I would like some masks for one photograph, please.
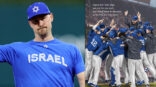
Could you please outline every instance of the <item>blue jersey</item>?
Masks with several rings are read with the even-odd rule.
[[[74,46],[69,44],[67,44],[56,39],[53,40],[45,42],[40,42],[30,41],[25,43],[23,42],[18,42],[0,46],[0,61],[3,62],[7,62],[12,66],[13,70],[15,85],[17,87],[74,87],[73,80],[74,82],[74,76],[79,73],[84,71],[84,65],[82,57],[79,50]]]
[[[145,38],[142,36],[138,36],[138,38],[137,38],[142,44],[141,50],[139,51],[145,51]]]
[[[86,48],[88,48],[88,46],[92,40],[93,38],[96,34],[94,30],[92,29],[91,29],[88,34],[87,39],[88,39],[87,42]]]
[[[108,47],[107,42],[103,42],[99,48],[94,52],[94,55],[97,55],[101,57],[103,61],[106,57],[110,52],[108,49]]]
[[[89,45],[88,43],[88,47],[87,47],[89,51],[93,51],[93,52],[97,50],[101,45],[102,43],[102,38],[101,40],[100,35],[95,35],[90,43]]]
[[[98,55],[107,48],[108,48],[107,43],[108,42],[102,42],[100,48],[99,46],[98,51],[97,49],[94,53],[94,55]]]
[[[105,58],[106,58],[109,53],[110,55],[110,51],[109,48],[102,49],[102,47],[100,47],[94,54],[94,55],[98,54],[98,56],[101,56],[99,57],[103,59],[101,60],[105,60]]]
[[[110,54],[111,53],[109,49],[104,50],[104,53],[101,55],[99,56],[103,59],[101,60],[105,60],[109,53]]]
[[[110,46],[111,49],[114,57],[119,55],[123,55],[122,54],[124,55],[124,44],[122,40],[119,38],[117,39],[116,39],[113,41],[111,40],[107,42],[107,45]]]
[[[110,27],[108,27],[103,30],[105,31],[99,30],[101,31],[100,35],[102,36],[106,35],[106,34],[110,29]]]

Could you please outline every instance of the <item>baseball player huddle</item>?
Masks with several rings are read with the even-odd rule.
[[[118,27],[113,18],[110,24],[106,26],[104,22],[104,19],[100,20],[94,25],[89,25],[93,28],[88,32],[86,47],[85,52],[85,65],[86,69],[85,73],[85,77],[87,84],[93,87],[98,87],[98,81],[101,64],[104,60],[105,64],[104,69],[105,77],[105,81],[110,81],[109,85],[112,87],[121,87],[122,82],[121,81],[121,72],[123,72],[124,79],[124,83],[129,86],[132,87],[136,87],[136,85],[140,85],[144,84],[146,87],[150,87],[149,82],[149,78],[146,72],[149,72],[152,76],[153,79],[156,79],[156,37],[153,32],[154,28],[150,22],[142,22],[141,19],[141,15],[138,11],[137,15],[132,17],[130,21],[128,18],[128,11],[124,12],[125,19],[125,23],[127,26],[122,27]]]

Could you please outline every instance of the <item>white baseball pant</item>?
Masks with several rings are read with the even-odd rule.
[[[102,60],[99,56],[95,55],[93,55],[92,66],[92,68],[88,82],[89,83],[94,83],[92,84],[97,85],[99,76],[99,74],[101,66]]]
[[[141,51],[140,54],[141,58],[143,62],[143,65],[147,68],[148,68],[153,77],[156,77],[156,73],[154,67],[151,65],[150,65],[147,55],[145,51]]]
[[[145,51],[141,51],[140,54],[141,59],[143,64],[146,69],[147,67],[154,78],[156,77],[154,66],[153,68],[152,64],[151,66],[147,57],[147,55]],[[141,75],[139,74],[144,74],[139,72],[141,71],[137,70],[136,75],[139,77],[136,77],[136,79],[142,81],[142,80],[146,81],[148,79],[143,79],[145,78],[141,77],[145,75]]]
[[[89,77],[91,70],[91,66],[93,53],[92,51],[89,51],[86,47],[85,52],[85,69],[86,67],[85,74],[85,80],[88,80],[89,78]]]
[[[147,54],[150,65],[152,65],[154,68],[156,73],[156,53],[151,53],[153,54]]]
[[[111,67],[112,67],[116,70],[114,70],[115,78],[115,82],[116,80],[115,84],[117,85],[121,85],[120,77],[121,79],[120,70],[121,67],[125,76],[125,83],[128,83],[128,73],[126,65],[126,58],[125,60],[124,55],[119,55],[115,57],[114,56]]]
[[[145,72],[143,67],[142,60],[141,59],[135,60],[135,59],[128,59],[128,70],[129,70],[129,79],[131,83],[131,86],[130,87],[136,87],[136,85],[135,85],[135,73],[138,70],[140,71],[140,73],[144,73],[144,76],[143,77],[144,77],[144,79],[148,79],[147,74]],[[145,81],[145,84],[149,84],[149,81]],[[141,74],[140,75],[141,75]],[[142,74],[143,75],[143,74]]]
[[[111,80],[110,70],[113,58],[112,54],[108,54],[105,60],[104,70],[105,76],[105,80]]]

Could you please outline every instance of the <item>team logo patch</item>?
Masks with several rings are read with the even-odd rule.
[[[33,12],[37,13],[39,11],[39,7],[37,6],[35,6],[32,8]]]

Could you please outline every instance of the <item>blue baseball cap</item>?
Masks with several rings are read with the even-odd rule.
[[[138,32],[139,31],[135,30],[129,35],[135,38],[138,38],[138,34],[137,36]]]
[[[128,29],[124,28],[119,28],[119,31],[117,32],[123,33],[127,32]]]
[[[97,30],[99,31],[100,30],[100,26],[97,26],[96,29]]]
[[[36,2],[32,4],[27,8],[27,12],[28,20],[35,16],[43,14],[47,14],[51,13],[47,5],[43,2]]]
[[[116,30],[112,30],[108,33],[108,37],[113,38],[117,37],[117,34]]]
[[[137,16],[133,16],[132,19],[134,21],[138,20],[138,17]]]
[[[129,29],[130,31],[134,31],[136,29],[134,27],[130,27]]]
[[[150,22],[146,21],[146,23],[145,21],[143,25],[150,26]]]
[[[154,27],[152,26],[148,26],[145,28],[151,31],[155,30],[154,29]]]
[[[105,28],[105,27],[104,23],[103,23],[98,26],[101,28]]]

